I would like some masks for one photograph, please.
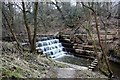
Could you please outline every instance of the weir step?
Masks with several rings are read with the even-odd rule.
[[[95,67],[97,65],[95,64],[91,64],[91,66]]]
[[[85,50],[81,49],[75,49],[76,52],[81,52],[90,53],[94,53],[94,51]]]
[[[93,51],[80,49],[75,49],[76,52],[81,53],[86,53],[97,54]],[[102,52],[97,52],[99,54]]]
[[[91,63],[99,63],[97,62],[99,61],[95,60]]]
[[[82,47],[73,46],[74,49],[78,48],[76,49],[82,49]]]
[[[88,65],[88,70],[91,70],[92,68],[92,70],[97,66],[98,62],[98,60],[96,58],[90,65],[89,67]]]
[[[70,39],[64,39],[62,40],[70,41]]]
[[[91,66],[87,67],[90,69],[94,69],[96,67]]]
[[[86,58],[90,59],[94,59],[96,57],[87,55],[81,54],[73,54],[76,56]]]

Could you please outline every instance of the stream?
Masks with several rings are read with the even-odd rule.
[[[112,70],[115,77],[119,79],[117,80],[120,80],[120,64],[110,61],[110,66]]]
[[[84,58],[81,57],[81,58],[71,55],[67,55],[65,56],[64,56],[60,58],[56,59],[57,60],[59,61],[68,63],[78,65],[87,67],[91,64],[92,60]]]
[[[51,57],[51,58],[59,61],[68,63],[76,65],[83,66],[87,67],[91,65],[89,64],[91,64],[93,60],[86,58],[78,57],[71,55],[66,54],[67,52],[64,47],[64,45],[63,47],[60,41],[58,41],[60,40],[53,37],[43,37],[42,39],[37,42],[36,43],[36,47],[37,45],[36,50],[37,48],[38,52],[43,52],[44,55]],[[119,79],[120,80],[120,70],[119,67],[120,69],[120,64],[117,64],[113,62],[110,62],[110,65],[115,77],[118,77]]]
[[[68,63],[82,66],[88,67],[91,63],[93,60],[88,59],[84,58],[77,57],[72,55],[67,55],[65,56],[57,59],[55,59],[59,61]],[[120,80],[120,64],[115,63],[111,61],[110,60],[110,65],[114,75],[115,76],[114,80],[116,80]],[[116,78],[117,78],[118,79],[116,79]]]

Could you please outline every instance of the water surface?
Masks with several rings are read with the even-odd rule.
[[[66,55],[66,56],[56,59],[57,60],[63,62],[70,63],[71,64],[83,66],[87,67],[91,64],[92,60],[85,58],[76,57],[71,55]]]
[[[110,61],[110,66],[113,72],[114,76],[120,80],[120,64]]]

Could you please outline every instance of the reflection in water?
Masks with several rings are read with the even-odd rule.
[[[110,61],[110,65],[112,70],[115,77],[119,78],[119,80],[120,80],[120,64],[112,62],[113,61]]]
[[[69,63],[82,66],[86,66],[87,67],[91,64],[92,60],[84,58],[74,57],[76,56],[72,56],[68,55],[70,56],[66,56],[56,59],[56,60]],[[119,79],[116,80],[120,80],[120,64],[114,63],[115,62],[110,62],[110,65],[112,70],[115,77]],[[96,70],[95,72],[97,72]]]
[[[81,58],[70,55],[66,55],[66,56],[56,59],[56,60],[64,62],[73,64],[82,66],[86,66],[87,67],[91,64],[92,60],[84,58]]]

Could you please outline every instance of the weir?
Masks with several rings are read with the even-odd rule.
[[[56,37],[51,36],[49,37],[43,37],[39,40],[36,42],[36,50],[37,48],[38,52],[41,52],[45,55],[53,59],[56,59],[64,56],[65,54],[66,56],[66,52],[67,53],[62,45],[59,41],[59,39],[54,38]]]
[[[61,62],[63,62],[75,65],[87,67],[91,64],[92,60],[91,60],[87,58],[85,58],[74,56],[75,53],[76,55],[75,49],[74,51],[73,45],[72,43],[67,41],[63,39],[62,40],[58,38],[58,40],[56,37],[52,36],[42,36],[41,38],[40,36],[36,43],[36,50],[46,56]],[[65,43],[67,44],[64,44]]]

